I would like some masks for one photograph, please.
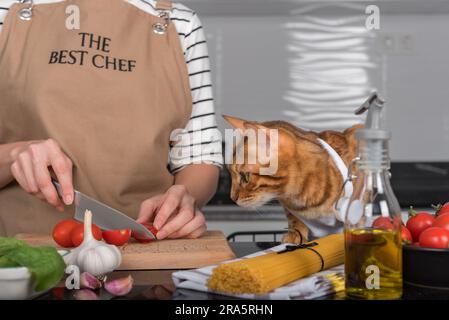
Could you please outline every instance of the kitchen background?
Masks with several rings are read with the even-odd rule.
[[[449,85],[449,0],[335,1],[267,0],[182,0],[184,4],[198,12],[206,31],[212,65],[217,114],[227,114],[253,120],[287,120],[300,127],[313,130],[342,129],[363,120],[353,115],[353,111],[363,102],[372,90],[376,89],[387,102],[387,122],[393,136],[390,146],[393,188],[402,206],[428,207],[430,203],[449,201],[449,107],[447,100]],[[237,207],[229,198],[230,181],[226,169],[222,173],[219,191],[205,211],[210,229],[221,229],[227,234],[238,231],[265,230],[283,230],[287,224],[281,208],[275,204],[253,211]],[[365,26],[367,6],[375,4],[380,8],[380,30],[368,30]],[[219,119],[220,130],[227,126]]]

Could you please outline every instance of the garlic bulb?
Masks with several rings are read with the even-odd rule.
[[[77,265],[80,269],[81,272],[87,272],[95,276],[102,276],[113,271],[118,268],[121,262],[121,253],[117,247],[95,239],[92,234],[92,211],[86,210],[84,217],[84,239],[80,246],[73,250],[67,255],[64,258],[67,265]]]

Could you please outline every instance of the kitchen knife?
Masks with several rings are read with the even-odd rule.
[[[83,222],[85,210],[90,210],[92,213],[92,222],[102,229],[105,230],[112,230],[131,229],[134,233],[138,233],[140,238],[152,239],[156,239],[155,235],[143,225],[119,211],[104,204],[76,190],[74,192],[74,198],[75,212],[74,219]],[[55,180],[52,181],[59,195],[62,197],[62,190],[60,184]]]

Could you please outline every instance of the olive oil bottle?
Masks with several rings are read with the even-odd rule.
[[[345,284],[346,294],[349,298],[370,299],[399,299],[402,295],[402,269],[401,210],[390,184],[390,163],[388,151],[389,132],[381,128],[381,113],[384,103],[374,92],[356,113],[359,114],[368,111],[365,127],[355,132],[358,140],[358,156],[354,161],[356,172],[349,177],[354,183],[354,190],[346,210],[345,219]]]

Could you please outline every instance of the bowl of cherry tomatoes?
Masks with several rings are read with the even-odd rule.
[[[409,213],[409,218],[404,227],[408,231],[408,235],[404,237],[404,230],[403,235],[404,244],[403,249],[403,270],[404,286],[425,289],[432,289],[443,290],[449,293],[449,202],[443,205],[433,206],[436,212],[415,212],[412,207]]]

